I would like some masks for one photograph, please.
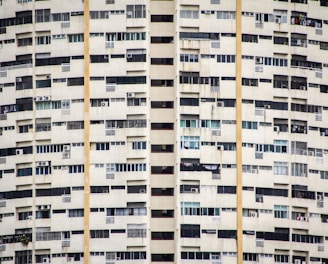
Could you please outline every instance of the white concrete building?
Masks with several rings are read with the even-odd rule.
[[[99,0],[0,0],[0,264],[47,263],[180,263],[221,264],[261,263],[328,264],[328,104],[328,0]]]

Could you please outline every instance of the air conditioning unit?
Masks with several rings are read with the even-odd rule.
[[[64,145],[63,147],[63,151],[65,151],[65,152],[70,150],[70,145]]]
[[[205,9],[204,14],[211,14],[211,10],[206,10]]]
[[[250,211],[249,213],[249,217],[252,217],[257,218],[258,217],[258,213],[255,211]]]
[[[109,105],[107,101],[102,101],[101,103],[101,107],[108,107],[108,105]]]
[[[307,88],[304,86],[300,86],[300,90],[305,90]]]
[[[135,97],[135,93],[131,92],[129,92],[128,94],[127,92],[127,97],[130,98],[134,98]]]
[[[45,96],[39,96],[39,101],[45,101]]]
[[[132,58],[134,56],[130,53],[128,53],[127,56],[127,58]]]
[[[50,263],[50,259],[48,258],[43,258],[42,261],[42,263]]]
[[[139,193],[146,193],[146,190],[144,189],[139,189]]]
[[[307,217],[301,217],[301,221],[303,221],[307,222],[308,221]]]
[[[279,132],[280,131],[280,127],[279,126],[275,126],[273,127],[274,131]]]
[[[23,153],[23,149],[16,149],[16,155],[22,155]]]
[[[252,169],[252,173],[254,174],[257,174],[258,172],[258,170],[256,169]]]
[[[308,155],[310,156],[314,156],[314,151],[308,151]]]
[[[295,259],[294,264],[302,264],[300,259]]]
[[[218,107],[224,107],[224,101],[218,101],[217,104]]]
[[[281,18],[279,17],[275,17],[275,23],[276,23],[280,24],[281,22]]]
[[[190,188],[191,192],[198,193],[199,191],[199,189],[197,188],[191,188],[191,190]]]
[[[44,101],[51,101],[51,96],[44,96]]]
[[[26,217],[26,220],[32,220],[33,216],[32,218],[32,215],[30,215]]]
[[[40,96],[36,96],[35,98],[34,96],[34,101],[36,102],[41,101],[40,98]]]

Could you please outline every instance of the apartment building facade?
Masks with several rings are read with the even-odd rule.
[[[263,263],[328,264],[328,128],[328,0],[322,0],[124,0],[14,0],[0,0],[0,263],[104,263],[108,264],[131,263]]]

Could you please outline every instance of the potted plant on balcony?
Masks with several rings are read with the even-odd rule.
[[[24,245],[28,245],[29,241],[29,239],[24,233],[20,238],[20,242]]]

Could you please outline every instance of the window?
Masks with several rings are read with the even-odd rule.
[[[69,217],[84,217],[84,209],[70,209],[68,210],[69,212]]]
[[[15,251],[15,264],[30,263],[32,263],[32,250],[25,250],[21,251]]]
[[[126,61],[129,62],[146,62],[146,49],[128,49],[126,55]]]
[[[18,220],[28,220],[32,218],[33,212],[31,211],[28,211],[24,212],[19,212],[18,215]]]
[[[135,141],[133,142],[132,143],[132,149],[138,150],[139,149],[146,149],[146,141]]]
[[[200,238],[200,225],[182,224],[181,223],[180,230],[180,237],[185,238]]]
[[[50,20],[50,9],[38,9],[40,10],[35,10],[35,19],[36,23],[47,22],[51,21]]]
[[[151,254],[151,261],[154,262],[173,262],[174,260],[174,254]]]
[[[237,237],[237,233],[236,230],[218,230],[218,238],[222,238],[235,239]]]
[[[70,13],[53,13],[52,16],[52,21],[70,21]]]
[[[90,18],[93,19],[108,19],[109,17],[109,11],[90,11]]]
[[[235,194],[236,192],[236,186],[217,186],[217,192],[223,194]]]
[[[109,56],[107,55],[90,55],[90,62],[93,63],[108,63],[109,61]]]
[[[21,168],[17,169],[17,175],[16,175],[17,177],[30,176],[32,175],[32,169],[31,167],[29,168]]]
[[[68,34],[68,39],[70,43],[75,42],[83,42],[84,40],[84,35],[82,34],[70,34],[69,36]]]
[[[288,175],[288,162],[282,162],[274,161],[274,175]]]
[[[154,196],[173,196],[174,194],[174,189],[172,188],[152,188],[151,191],[151,195]]]
[[[217,19],[235,19],[236,13],[235,11],[217,11]]]
[[[198,62],[199,60],[199,55],[197,54],[180,54],[180,61],[183,62]]]
[[[199,11],[197,10],[180,10],[180,18],[194,19],[198,19],[199,17]]]
[[[90,230],[90,238],[109,238],[109,230]]]
[[[84,165],[70,165],[69,167],[68,165],[69,171],[70,174],[77,173],[83,173],[84,171]]]
[[[19,38],[17,41],[17,45],[18,47],[23,46],[28,46],[32,45],[32,37],[28,38]]]
[[[217,55],[217,62],[220,63],[235,63],[235,55]]]
[[[258,79],[242,78],[242,85],[247,86],[258,86]]]
[[[174,16],[172,15],[151,15],[151,22],[173,22]]]
[[[129,41],[142,40],[146,40],[146,32],[114,32],[112,33],[106,33],[106,41]]]
[[[158,36],[154,37],[151,37],[151,43],[154,44],[161,44],[165,43],[163,44],[173,43],[174,37]]]
[[[258,35],[242,34],[242,42],[245,42],[258,43]]]
[[[254,253],[243,253],[243,260],[246,261],[250,261],[257,262],[258,260],[258,254]]]
[[[127,224],[127,237],[130,238],[134,238],[139,237],[139,238],[143,237],[143,238],[147,237],[147,233],[146,224]]]
[[[279,205],[274,205],[274,217],[277,218],[283,218],[288,219],[289,217],[289,206]]]
[[[291,163],[291,175],[294,176],[307,177],[308,175],[308,166],[307,164],[299,163]]]
[[[193,150],[201,148],[200,147],[200,137],[198,136],[181,136],[180,140],[180,148],[183,149],[193,149]]]
[[[180,98],[180,105],[183,106],[199,106],[199,98]]]
[[[246,121],[242,121],[242,128],[245,129],[251,129],[255,130],[258,129],[258,122]]]
[[[151,210],[151,217],[154,218],[170,218],[174,217],[174,210]]]
[[[146,18],[146,5],[127,5],[126,8],[126,14],[127,18]]]
[[[46,45],[51,44],[51,36],[49,35],[47,36],[39,36],[35,37],[35,41],[36,45]]]
[[[151,232],[151,239],[154,240],[174,240],[174,232]]]
[[[172,58],[151,58],[151,64],[154,65],[173,65],[174,63],[174,59]]]
[[[275,263],[289,263],[289,255],[284,255],[276,254],[274,255]]]
[[[127,189],[127,193],[145,193],[147,192],[147,188],[146,185],[136,185],[132,186],[128,186]]]
[[[174,128],[174,123],[151,123],[151,129],[154,130],[173,130]]]

